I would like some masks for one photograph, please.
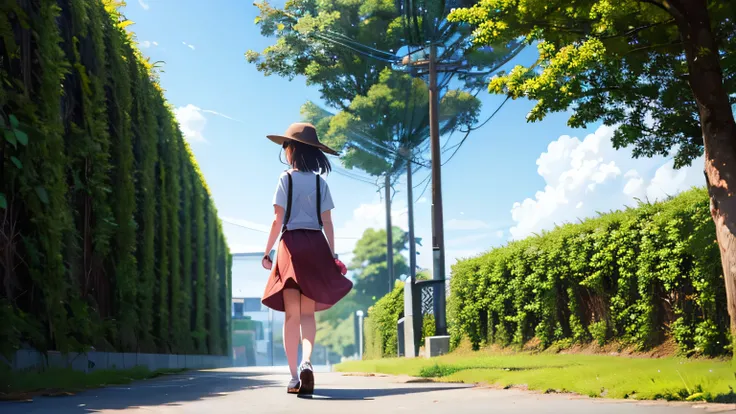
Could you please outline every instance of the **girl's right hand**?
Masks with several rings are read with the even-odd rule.
[[[340,260],[336,258],[335,261],[335,263],[339,270],[342,275],[345,276],[347,272],[347,269],[344,263]]]
[[[273,265],[272,261],[269,256],[264,256],[262,260],[262,266],[267,270],[271,270]]]

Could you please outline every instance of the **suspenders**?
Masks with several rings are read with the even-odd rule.
[[[317,209],[317,216],[320,229],[321,230],[323,226],[323,223],[321,217],[321,189],[320,176],[316,174],[316,191],[317,199],[316,203]]]
[[[287,202],[284,220],[282,229],[282,233],[287,231],[287,224],[290,218],[292,201],[292,194],[293,180],[290,172],[287,172],[288,182],[287,198]],[[323,223],[321,217],[321,189],[320,176],[315,174],[316,180],[316,193],[317,195],[316,206],[318,222],[321,230],[323,226]]]
[[[292,199],[292,189],[293,183],[291,173],[287,171],[288,183],[288,190],[287,202],[284,220],[282,228],[282,233],[287,231],[287,224],[290,218]]]

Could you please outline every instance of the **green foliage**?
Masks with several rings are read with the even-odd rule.
[[[332,321],[330,320],[324,320],[320,315],[320,320],[318,323],[316,343],[327,347],[333,352],[337,353],[341,356],[353,356],[357,352],[356,343],[355,319],[358,317],[355,314],[354,306],[353,311],[343,318]]]
[[[395,288],[387,295],[378,300],[375,305],[369,309],[364,328],[365,338],[364,359],[375,359],[390,356],[396,356],[398,348],[397,327],[399,316],[403,311],[404,301],[403,286],[403,282],[397,282]]]
[[[0,259],[0,340],[4,356],[24,345],[41,350],[84,351],[88,349],[151,352],[194,352],[195,338],[200,352],[207,352],[206,340],[213,339],[212,354],[226,353],[228,343],[221,338],[229,323],[229,293],[231,266],[228,250],[206,185],[146,59],[136,49],[133,35],[124,29],[130,24],[118,10],[120,2],[88,0],[72,2],[3,2],[0,8],[0,73],[0,163],[0,251],[5,252]],[[203,322],[203,297],[213,297],[209,332]],[[205,263],[209,266],[212,284],[198,283],[204,276]],[[204,212],[209,212],[207,227],[210,243],[206,251]]]
[[[263,37],[277,37],[276,42],[261,52],[249,51],[244,55],[248,62],[256,64],[257,69],[267,75],[274,74],[291,79],[297,76],[305,76],[309,85],[318,85],[323,99],[330,107],[344,109],[356,95],[366,95],[370,87],[377,83],[381,71],[389,66],[388,62],[357,54],[351,49],[325,40],[324,36],[336,33],[380,50],[398,50],[402,45],[403,28],[400,23],[400,16],[393,3],[382,0],[370,0],[366,2],[330,0],[317,2],[310,0],[287,1],[283,9],[274,8],[267,2],[255,3],[261,12],[254,22],[260,27]]]
[[[568,122],[571,127],[579,127],[598,121],[610,125],[619,124],[613,139],[616,148],[634,145],[634,156],[668,155],[675,150],[675,166],[687,165],[703,152],[703,141],[697,104],[687,79],[701,75],[689,73],[682,34],[676,20],[681,11],[666,2],[632,0],[613,2],[606,0],[585,0],[572,3],[563,0],[543,1],[521,0],[483,0],[468,8],[460,8],[451,13],[449,20],[468,23],[474,30],[474,41],[478,46],[522,38],[529,44],[537,44],[540,60],[532,67],[519,66],[491,81],[489,90],[516,98],[525,97],[536,101],[536,105],[526,118],[530,121],[539,121],[551,112],[561,112],[573,107],[572,114]],[[715,44],[723,73],[723,85],[732,105],[736,103],[736,19],[736,3],[728,0],[707,1]]]
[[[593,339],[601,345],[611,339],[642,349],[650,348],[670,336],[674,338],[683,354],[721,355],[730,350],[727,314],[718,247],[714,238],[714,225],[709,214],[709,201],[705,190],[695,189],[662,203],[642,204],[638,208],[615,212],[576,224],[569,224],[544,234],[513,242],[479,257],[462,261],[454,266],[451,282],[450,327],[453,346],[457,346],[462,338],[468,338],[475,348],[492,343],[521,345],[535,336],[545,348],[558,341],[586,342]]]
[[[219,292],[219,283],[216,264],[217,258],[217,214],[213,204],[208,200],[207,206],[208,206],[206,218],[207,236],[206,245],[207,271],[206,269],[207,286],[206,290],[207,296],[207,317],[208,349],[211,354],[219,354],[221,351],[221,326],[218,319],[223,312],[224,314],[224,309],[220,309]]]
[[[354,273],[354,281],[355,301],[361,309],[366,309],[374,304],[380,298],[388,293],[390,286],[395,285],[388,279],[387,254],[387,234],[385,230],[366,229],[361,239],[357,242],[353,252],[353,258],[349,266]],[[409,268],[401,252],[407,249],[408,238],[407,234],[397,227],[393,227],[394,276],[397,281],[403,275],[407,275]]]
[[[380,299],[369,309],[364,328],[365,344],[364,359],[375,359],[387,357],[396,357],[398,350],[398,331],[397,327],[398,321],[404,310],[404,283],[397,281],[392,292]],[[435,318],[431,315],[425,315],[422,320],[423,324],[420,342],[423,343],[425,338],[435,334]]]
[[[195,272],[192,279],[194,296],[193,301],[194,310],[193,331],[193,336],[196,343],[196,350],[201,353],[207,353],[206,314],[207,309],[206,298],[206,260],[196,260],[194,264],[195,268]],[[206,223],[205,225],[206,196],[204,186],[195,180],[194,184],[193,211],[193,239],[194,257],[201,258],[205,256],[206,252]]]
[[[341,159],[346,168],[359,168],[374,176],[400,174],[406,170],[405,160],[395,154],[407,148],[413,151],[422,151],[429,137],[429,91],[426,83],[421,79],[398,73],[386,68],[381,72],[376,84],[371,85],[366,94],[354,96],[349,107],[333,116],[310,101],[302,107],[302,117],[316,126],[321,138],[326,144],[343,153]],[[441,136],[462,127],[468,128],[477,122],[481,102],[471,94],[458,90],[449,90],[441,98],[439,119]]]

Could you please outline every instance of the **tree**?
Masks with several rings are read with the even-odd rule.
[[[308,85],[318,85],[324,101],[331,107],[345,110],[356,95],[366,95],[370,87],[377,82],[382,70],[390,66],[389,56],[376,50],[390,52],[398,50],[402,45],[401,34],[403,30],[400,17],[392,1],[370,0],[364,2],[333,0],[316,1],[312,0],[294,0],[286,2],[283,9],[274,8],[266,1],[254,4],[261,10],[255,21],[264,37],[277,37],[276,44],[268,47],[262,52],[249,50],[245,55],[248,62],[256,64],[258,69],[266,75],[274,74],[290,79],[305,75]],[[364,53],[356,53],[356,48],[350,46],[353,41],[369,46],[360,48]]]
[[[343,356],[348,356],[354,354],[355,346],[353,323],[353,319],[356,311],[360,309],[360,305],[355,302],[356,291],[352,290],[349,294],[333,307],[323,312],[317,313],[317,333],[316,342]]]
[[[334,116],[311,101],[302,107],[302,116],[307,120],[314,123],[325,142],[333,147],[343,151],[342,161],[346,168],[358,168],[374,176],[399,174],[404,172],[408,151],[418,153],[425,151],[429,134],[428,114],[429,98],[428,86],[420,79],[385,69],[380,74],[378,82],[369,89],[366,95],[356,96],[347,108]],[[445,134],[461,127],[469,127],[477,121],[481,103],[472,94],[458,90],[450,90],[445,93],[440,104],[441,133]]]
[[[354,299],[359,308],[366,310],[389,291],[388,271],[386,261],[387,251],[385,230],[367,229],[353,251],[354,256],[349,268],[355,273],[355,282],[354,289],[356,293]],[[398,276],[408,274],[408,267],[405,259],[400,253],[406,249],[407,241],[407,234],[400,229],[393,227],[394,273],[398,281]]]
[[[474,44],[479,45],[522,37],[530,44],[537,42],[540,56],[534,67],[517,66],[509,73],[490,82],[489,90],[515,98],[524,97],[538,101],[526,119],[537,122],[550,113],[574,108],[568,125],[578,128],[601,119],[605,125],[618,125],[613,141],[617,148],[633,145],[635,157],[674,154],[676,167],[687,165],[704,152],[706,181],[721,255],[732,335],[736,341],[736,198],[731,195],[736,185],[736,127],[732,108],[736,98],[736,2],[725,0],[626,0],[618,2],[603,0],[584,0],[573,3],[561,0],[538,1],[524,0],[482,0],[472,7],[453,11],[449,20],[474,25]]]

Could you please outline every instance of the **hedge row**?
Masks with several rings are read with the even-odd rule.
[[[462,338],[468,338],[475,348],[489,344],[522,344],[535,337],[545,347],[559,341],[570,343],[596,341],[601,345],[612,340],[644,350],[673,337],[683,354],[720,355],[730,351],[729,322],[719,253],[706,190],[694,189],[668,201],[606,214],[580,223],[562,226],[541,235],[514,242],[476,258],[459,262],[453,267],[451,284],[450,327],[453,345],[457,346]]]
[[[369,308],[367,317],[364,322],[364,359],[377,359],[397,356],[398,350],[398,336],[397,324],[404,311],[404,282],[397,282],[393,291],[378,300],[373,306]],[[435,328],[433,315],[428,315],[423,318],[422,336],[420,341],[422,345],[426,336],[433,336]],[[420,275],[419,280],[426,279],[425,275]]]
[[[11,1],[0,4],[0,109],[0,123],[4,136],[0,145],[0,276],[0,345],[4,354],[26,344],[41,350],[81,351],[93,346],[98,350],[216,354],[227,354],[229,338],[231,257],[208,188],[158,84],[151,64],[139,54],[131,34],[124,29],[129,23],[115,10],[118,2],[93,0],[63,0]]]

